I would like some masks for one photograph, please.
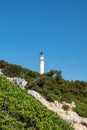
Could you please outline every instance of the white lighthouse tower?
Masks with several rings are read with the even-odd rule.
[[[43,74],[44,72],[44,53],[42,51],[40,54],[40,74]]]

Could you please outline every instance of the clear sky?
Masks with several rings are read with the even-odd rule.
[[[72,80],[82,80],[87,81],[87,0],[0,0],[0,59],[6,60],[10,63],[17,64],[35,71],[39,71],[39,55],[40,51],[43,51],[45,56],[45,70],[46,72],[52,69],[62,70],[62,74],[65,79]]]

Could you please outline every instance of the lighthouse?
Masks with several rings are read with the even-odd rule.
[[[44,72],[44,53],[42,51],[40,54],[40,74],[43,74]]]

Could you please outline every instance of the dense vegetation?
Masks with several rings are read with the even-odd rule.
[[[5,60],[0,60],[0,69],[2,69],[2,73],[3,72],[5,76],[14,77],[18,77],[26,79],[28,81],[32,81],[33,80],[39,76],[40,76],[40,74],[36,72],[34,72],[30,70],[27,69],[15,64],[8,64],[10,63],[3,61]]]
[[[26,87],[26,89],[32,89],[37,91],[38,92],[48,100],[51,101],[57,100],[57,101],[61,102],[63,101],[70,102],[74,101],[76,104],[76,106],[75,111],[81,116],[87,117],[87,82],[77,80],[75,81],[68,81],[63,79],[62,76],[62,72],[60,71],[55,70],[51,70],[50,72],[43,74],[45,75],[40,75],[39,73],[31,71],[32,70],[25,69],[20,66],[9,64],[8,63],[4,61],[0,61],[0,66],[2,69],[4,74],[8,76],[13,76],[25,78],[29,83],[28,84]]]
[[[0,130],[73,130],[65,121],[61,119],[55,114],[51,111],[47,110],[47,108],[45,107],[38,101],[33,97],[32,96],[27,94],[26,89],[25,91],[23,90],[6,79],[0,76]]]

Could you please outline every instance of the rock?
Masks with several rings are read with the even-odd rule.
[[[2,69],[0,69],[0,75],[1,75],[6,78],[10,80],[12,82],[19,86],[23,89],[25,89],[25,85],[26,86],[28,82],[24,79],[19,78],[15,77],[8,77],[6,76],[2,73]]]
[[[87,128],[84,126],[80,124],[76,123],[74,125],[75,130],[87,130]]]
[[[70,106],[71,108],[75,108],[76,107],[75,102],[72,101],[71,105]]]
[[[66,113],[66,117],[67,121],[71,122],[72,124],[72,122],[76,123],[80,123],[80,119],[77,113],[75,112],[69,111]]]
[[[0,75],[3,75],[2,70],[1,68],[0,71]]]
[[[65,102],[61,103],[57,102],[59,101],[50,102],[48,101],[44,98],[37,92],[33,90],[28,90],[28,94],[30,94],[36,98],[38,100],[50,110],[54,112],[60,116],[61,118],[65,120],[72,125],[75,129],[76,130],[87,130],[87,118],[80,117],[77,113],[73,111],[73,107],[74,108],[76,107],[75,102],[73,102],[70,104]],[[4,76],[1,69],[0,70],[0,75],[2,75],[2,76],[7,78],[8,79],[12,82],[19,86],[23,89],[24,89],[28,82],[24,79],[13,77],[8,77]],[[69,110],[65,111],[62,107],[63,105],[67,105],[71,108]]]
[[[75,129],[76,130],[87,130],[87,118],[80,117],[77,113],[72,110],[74,109],[70,109],[67,111],[63,110],[62,107],[64,104],[67,105],[71,106],[69,107],[72,108],[76,107],[75,103],[73,102],[70,104],[65,102],[61,103],[57,102],[59,101],[51,102],[48,101],[44,98],[38,93],[33,90],[28,90],[28,94],[31,94],[33,96],[38,100],[50,110],[51,110],[57,114],[63,119],[67,121],[67,123],[70,123]]]
[[[12,82],[19,86],[23,89],[24,89],[28,82],[24,79],[13,77],[5,77],[8,79]]]

